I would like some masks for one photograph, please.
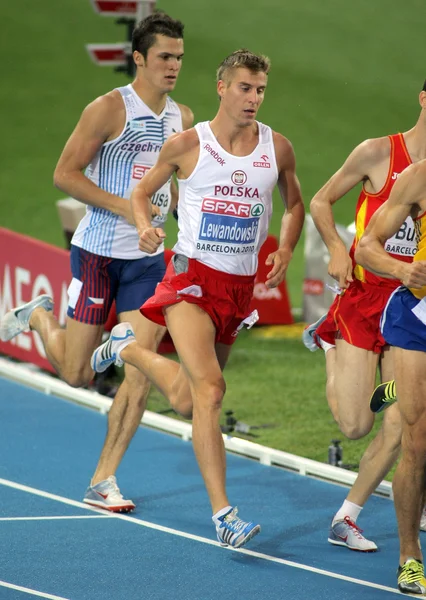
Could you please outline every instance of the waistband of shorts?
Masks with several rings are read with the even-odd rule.
[[[394,279],[389,279],[389,284],[384,282],[376,283],[370,283],[354,278],[353,283],[355,285],[362,288],[367,291],[383,292],[388,294],[392,293],[396,289],[401,286],[401,282]]]
[[[223,281],[231,282],[237,284],[253,284],[256,276],[252,275],[247,276],[228,273],[214,269],[203,263],[197,259],[189,258],[189,263],[194,264],[196,269],[200,269],[207,274],[207,275]]]

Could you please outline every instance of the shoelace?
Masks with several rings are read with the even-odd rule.
[[[415,560],[411,560],[408,564],[404,564],[400,575],[398,579],[400,580],[402,579],[409,582],[417,581],[423,577],[423,565]]]
[[[118,496],[122,497],[122,495],[118,486],[116,482],[116,478],[115,476],[111,476],[107,478],[107,480],[111,485],[113,488],[113,493],[118,495]]]
[[[363,530],[358,527],[355,522],[353,522],[347,515],[344,519],[345,523],[351,528],[356,536],[360,539],[366,539],[362,535]]]
[[[224,520],[232,530],[236,533],[237,533],[247,525],[247,523],[243,521],[239,518],[237,517],[238,509],[234,508],[225,516]]]

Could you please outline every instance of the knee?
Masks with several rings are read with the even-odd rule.
[[[363,422],[351,422],[339,421],[339,427],[341,431],[348,439],[353,440],[357,440],[362,438],[368,434],[372,430],[373,420],[371,423]]]
[[[84,367],[75,370],[63,373],[62,377],[66,383],[72,387],[77,388],[84,387],[88,385],[93,378],[93,371]]]
[[[426,465],[426,432],[415,432],[413,431],[406,434],[405,431],[402,440],[402,446],[404,456],[409,456],[412,460],[418,464]]]
[[[185,419],[191,420],[193,415],[193,403],[191,395],[182,396],[176,395],[172,395],[169,399],[171,406],[175,412]]]
[[[219,378],[218,380],[204,383],[200,386],[196,386],[194,393],[194,400],[196,405],[201,406],[214,411],[221,411],[223,399],[226,389],[226,384],[223,378]]]

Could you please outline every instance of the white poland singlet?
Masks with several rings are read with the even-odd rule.
[[[85,171],[86,176],[99,187],[118,196],[129,199],[133,189],[146,172],[155,164],[159,153],[166,139],[174,132],[182,131],[182,120],[180,108],[171,98],[167,97],[166,105],[160,116],[153,113],[139,97],[130,85],[117,88],[123,99],[126,110],[126,123],[120,135],[113,140],[104,143]],[[123,218],[105,209],[87,206],[85,215],[81,221],[72,239],[72,244],[92,253],[103,256],[122,259],[138,259],[148,255],[138,250],[138,237],[136,229]],[[171,199],[169,180],[152,198],[152,203],[160,208],[161,216],[155,218],[152,223],[154,227],[161,227],[167,218]],[[163,243],[155,254],[163,253],[164,249]]]
[[[190,258],[194,258],[214,269],[235,275],[254,275],[257,270],[259,250],[267,236],[272,209],[272,192],[277,182],[278,175],[272,131],[268,126],[258,122],[259,134],[259,143],[250,155],[240,157],[232,155],[225,151],[216,140],[208,121],[195,125],[200,142],[200,153],[195,169],[187,179],[179,179],[179,227],[178,240],[173,250]]]

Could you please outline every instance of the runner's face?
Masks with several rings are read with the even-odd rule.
[[[218,91],[223,107],[231,118],[237,121],[240,126],[250,126],[255,120],[258,110],[264,99],[264,95],[267,82],[267,75],[262,72],[253,72],[246,68],[241,67],[236,69],[231,70],[228,76],[225,80],[218,82]]]
[[[161,35],[156,35],[156,40],[154,45],[149,48],[146,61],[140,56],[143,67],[143,76],[152,86],[162,93],[170,93],[175,87],[178,75],[182,66],[183,50],[183,40],[171,38]]]

